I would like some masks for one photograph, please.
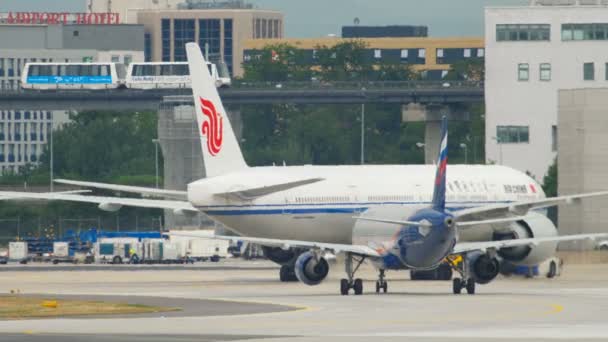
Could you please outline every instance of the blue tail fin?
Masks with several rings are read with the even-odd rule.
[[[448,158],[447,149],[447,119],[444,115],[442,119],[441,128],[441,139],[438,158],[432,203],[432,208],[436,210],[445,211],[446,178],[446,175]]]

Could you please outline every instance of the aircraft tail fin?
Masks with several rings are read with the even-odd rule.
[[[444,115],[442,119],[441,128],[441,139],[436,167],[436,174],[432,202],[433,209],[444,211],[445,207],[446,193],[446,178],[448,157],[447,142],[448,135],[447,128],[447,119]]]
[[[192,87],[198,128],[205,167],[206,176],[211,177],[220,175],[241,169],[248,168],[226,112],[223,106],[214,82],[208,70],[206,62],[201,52],[199,45],[195,43],[186,43],[186,49],[192,83]]]

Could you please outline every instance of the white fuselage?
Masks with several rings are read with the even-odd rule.
[[[188,198],[192,205],[237,233],[245,236],[349,244],[368,235],[372,241],[375,236],[391,236],[400,226],[359,221],[352,217],[364,215],[405,220],[416,211],[429,205],[432,196],[435,165],[365,165],[360,166],[315,166],[255,167],[224,175],[196,181],[188,185]],[[529,176],[511,168],[493,165],[449,165],[447,171],[447,207],[452,210],[508,202],[539,199],[545,196],[540,186]],[[324,180],[248,200],[236,197],[221,197],[214,194],[261,187],[273,181],[277,184],[292,179],[320,178]],[[483,239],[484,230],[476,230],[469,236],[460,236],[465,239]]]

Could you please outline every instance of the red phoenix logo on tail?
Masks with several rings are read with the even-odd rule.
[[[223,120],[220,114],[216,110],[214,104],[210,101],[199,97],[203,114],[205,116],[205,120],[202,124],[201,128],[202,134],[207,136],[207,144],[208,152],[213,156],[217,155],[220,152],[223,140]]]

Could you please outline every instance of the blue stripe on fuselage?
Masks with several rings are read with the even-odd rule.
[[[217,216],[257,215],[297,214],[350,214],[364,212],[371,206],[376,205],[390,204],[413,205],[428,205],[428,202],[390,202],[388,203],[345,203],[340,205],[353,205],[350,207],[328,207],[329,204],[307,204],[308,208],[301,208],[302,205],[264,205],[228,206],[203,206],[197,208],[208,215]],[[447,207],[451,211],[455,211],[484,205],[500,203],[510,203],[510,201],[493,201],[491,202],[468,202],[469,206],[464,206],[465,202],[457,202],[452,204],[459,204],[460,206]],[[280,207],[270,209],[267,207]],[[309,207],[319,205],[319,207]]]

